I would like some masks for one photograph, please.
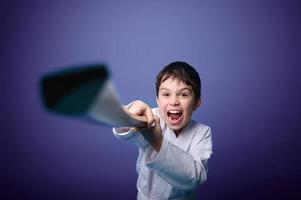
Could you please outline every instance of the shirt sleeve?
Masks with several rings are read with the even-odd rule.
[[[134,133],[132,129],[126,127],[120,128],[116,128],[115,126],[112,130],[115,137],[119,138],[117,139],[122,139],[126,140],[132,138],[134,135]]]
[[[133,129],[127,128],[113,128],[112,130],[115,137],[119,139],[128,140],[136,144],[138,147],[143,149],[144,148],[148,145],[148,143],[143,137],[140,133],[137,133],[132,130]]]
[[[145,161],[147,166],[157,174],[165,180],[175,187],[179,189],[188,191],[193,190],[199,185],[206,181],[207,177],[208,168],[207,167],[207,162],[212,152],[211,129],[208,127],[205,133],[198,141],[194,141],[191,151],[187,152],[183,150],[177,146],[171,143],[166,139],[164,139],[160,150],[157,154],[153,148],[149,151]]]

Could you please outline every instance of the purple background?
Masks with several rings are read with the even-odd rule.
[[[1,175],[1,197],[23,199],[136,199],[136,181],[135,162],[138,152],[134,145],[114,138],[109,127],[98,126],[86,122],[57,116],[44,111],[39,100],[38,89],[38,81],[42,74],[61,68],[67,65],[103,62],[108,64],[123,104],[135,99],[141,99],[155,107],[155,76],[164,65],[176,60],[183,60],[193,65],[201,74],[203,86],[203,103],[201,109],[193,117],[213,128],[214,153],[209,165],[209,179],[199,190],[201,199],[295,199],[300,198],[300,158],[299,154],[301,97],[300,92],[301,13],[298,1],[251,0],[247,1],[130,1],[47,1],[19,1],[6,1],[0,2],[1,116]]]

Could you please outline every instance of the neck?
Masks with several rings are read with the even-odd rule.
[[[174,132],[177,138],[180,134],[182,129],[178,130],[174,130]]]

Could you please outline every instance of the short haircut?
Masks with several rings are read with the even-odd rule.
[[[185,62],[176,61],[171,63],[163,68],[159,73],[156,78],[156,92],[157,98],[159,93],[159,88],[162,82],[166,80],[171,77],[179,80],[184,82],[187,86],[191,86],[192,89],[195,96],[195,100],[197,100],[201,98],[201,82],[200,77],[198,73],[192,66]]]

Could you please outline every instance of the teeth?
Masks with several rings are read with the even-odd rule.
[[[181,111],[174,110],[171,110],[168,112],[174,114],[181,113]]]

